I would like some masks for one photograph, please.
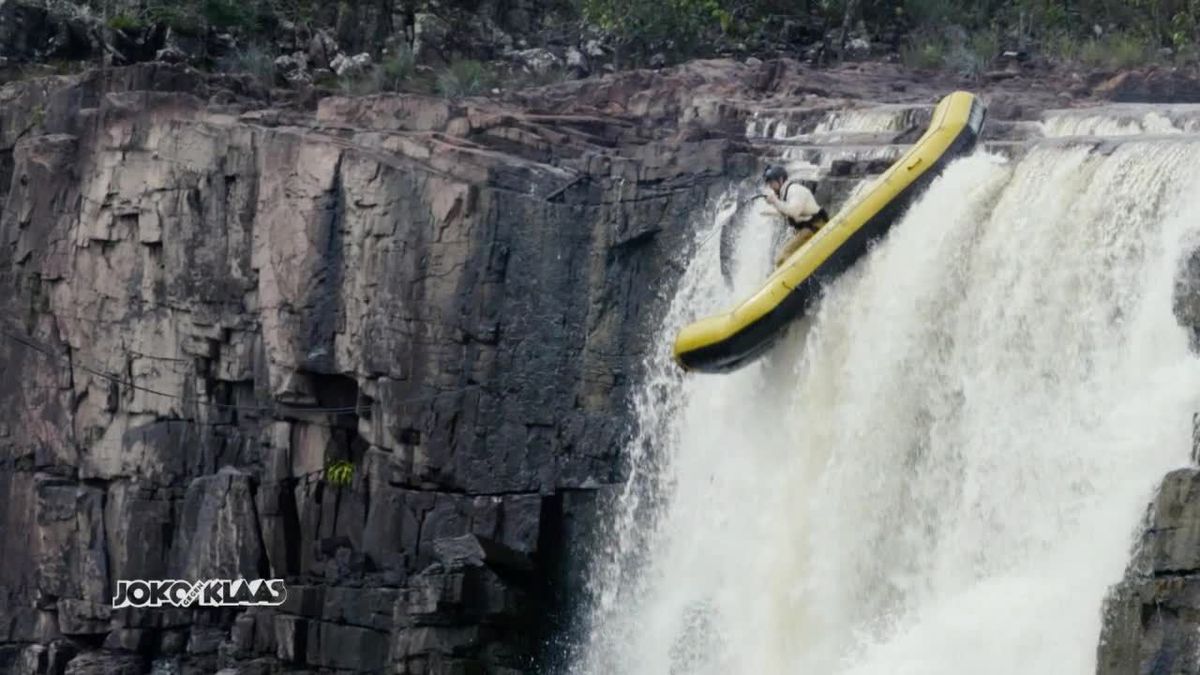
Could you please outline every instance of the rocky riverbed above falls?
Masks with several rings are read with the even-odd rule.
[[[15,673],[272,672],[528,673],[583,592],[581,572],[607,488],[621,481],[629,389],[707,207],[731,185],[752,179],[765,160],[782,156],[809,161],[830,205],[918,134],[941,87],[890,66],[869,63],[816,72],[791,62],[705,61],[660,71],[635,71],[485,99],[451,100],[414,95],[276,101],[251,79],[155,63],[12,83],[0,89],[0,362],[0,666]],[[116,579],[286,578],[289,599],[279,608],[207,610],[111,609]],[[1043,111],[1063,105],[1060,90],[1015,79],[989,85],[989,142],[1010,149],[1039,134]],[[901,120],[884,133],[828,130],[837,115],[857,110]],[[334,461],[355,467],[346,485],[328,479]]]

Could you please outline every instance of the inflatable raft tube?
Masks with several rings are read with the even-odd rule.
[[[687,370],[706,372],[727,372],[745,365],[767,350],[790,322],[802,315],[824,284],[843,273],[866,252],[870,243],[881,237],[925,188],[936,178],[950,161],[973,150],[985,117],[985,107],[977,97],[967,92],[955,92],[943,98],[934,110],[929,130],[861,196],[852,202],[779,266],[757,293],[727,313],[702,319],[683,328],[675,339],[674,352],[677,362]]]

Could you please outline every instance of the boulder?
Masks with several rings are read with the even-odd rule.
[[[294,52],[296,53],[282,55],[275,58],[274,63],[276,73],[290,84],[303,84],[311,82],[312,78],[308,70],[308,55],[304,52]]]
[[[343,54],[337,55],[330,63],[330,67],[337,76],[350,78],[357,77],[365,74],[372,64],[372,59],[369,53],[364,52],[353,56],[347,56]]]
[[[163,46],[155,54],[155,60],[171,63],[188,63],[197,62],[205,53],[204,37],[192,35],[185,35],[171,28],[167,28],[163,40]]]
[[[1200,671],[1200,512],[1200,469],[1186,468],[1173,471],[1165,477],[1147,515],[1145,528],[1133,559],[1123,579],[1110,592],[1105,602],[1103,627],[1097,654],[1097,675],[1123,675],[1127,673],[1153,673],[1165,675],[1182,675]]]
[[[433,14],[423,12],[415,14],[412,49],[414,57],[417,61],[425,63],[445,60],[445,56],[441,51],[450,33],[450,25],[444,20]]]
[[[1117,102],[1172,103],[1193,103],[1200,102],[1200,76],[1191,71],[1161,68],[1144,69],[1123,71],[1102,82],[1093,88],[1092,95]]]
[[[574,47],[566,49],[564,61],[567,68],[571,69],[574,74],[578,77],[586,76],[590,71],[590,69],[587,56],[580,50]]]
[[[533,73],[543,74],[562,65],[562,60],[549,49],[541,48],[533,48],[521,50],[515,50],[506,55],[517,65]]]
[[[333,59],[340,54],[337,42],[332,32],[326,29],[322,29],[314,32],[307,45],[307,61],[314,68],[330,68]]]

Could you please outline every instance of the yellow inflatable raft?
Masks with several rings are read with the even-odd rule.
[[[951,160],[972,151],[985,118],[985,109],[978,97],[966,92],[955,92],[944,98],[935,109],[929,130],[861,197],[849,204],[779,266],[758,292],[728,313],[702,319],[683,328],[676,338],[674,349],[676,359],[684,369],[706,372],[727,372],[744,365],[767,350],[791,321],[802,315],[823,284],[843,273],[866,252],[870,243],[882,236]]]

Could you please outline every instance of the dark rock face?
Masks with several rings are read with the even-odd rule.
[[[1096,86],[1093,93],[1099,97],[1118,102],[1179,103],[1191,103],[1200,102],[1200,79],[1195,72],[1172,69],[1151,68],[1151,69],[1125,71],[1113,76]]]
[[[533,663],[558,597],[546,582],[580,544],[571,523],[586,521],[596,500],[575,497],[619,479],[615,460],[627,423],[624,402],[692,231],[692,217],[729,178],[749,175],[754,162],[744,145],[719,133],[672,140],[675,108],[641,124],[621,116],[540,113],[488,103],[457,103],[417,97],[325,100],[316,117],[284,111],[249,112],[205,101],[252,101],[253,89],[157,64],[0,88],[0,330],[0,560],[0,671],[25,673],[258,672],[525,672]],[[117,579],[286,578],[288,600],[280,607],[212,609],[112,609]],[[324,469],[337,459],[356,467],[346,486],[328,481]]]
[[[1147,525],[1125,578],[1112,591],[1106,603],[1106,616],[1098,654],[1098,675],[1148,673],[1167,675],[1193,673],[1200,670],[1200,552],[1200,469],[1186,468],[1167,474],[1147,515]]]
[[[88,21],[81,17],[71,17],[52,11],[48,7],[30,2],[22,2],[18,0],[0,4],[0,60],[0,66],[6,61],[24,63],[52,59],[82,59],[95,55],[99,47],[98,26],[95,21]]]
[[[1180,322],[1189,332],[1189,337],[1193,350],[1200,352],[1200,249],[1189,254],[1181,265],[1177,273],[1173,297],[1173,310]]]

